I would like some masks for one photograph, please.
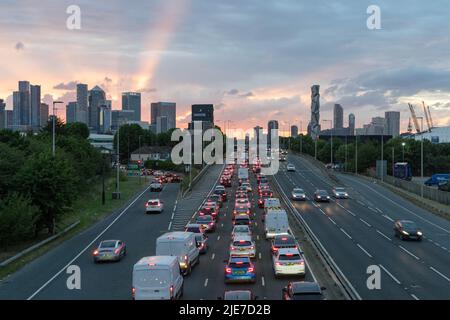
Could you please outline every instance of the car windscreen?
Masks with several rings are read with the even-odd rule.
[[[335,191],[338,192],[345,192],[345,189],[343,188],[335,188]]]
[[[247,226],[238,226],[240,227],[235,227],[234,232],[237,233],[247,233],[249,230]]]
[[[143,269],[142,271],[138,271],[134,272],[134,283],[139,287],[164,287],[168,285],[169,275],[167,270],[152,270],[148,271]]]
[[[327,196],[328,195],[326,191],[318,191],[317,194],[321,196]]]
[[[250,263],[248,262],[230,262],[229,265],[229,267],[234,268],[248,268],[250,267]]]
[[[278,258],[281,261],[288,261],[301,260],[301,258],[299,254],[294,254],[290,255],[284,254],[280,254]]]
[[[417,229],[417,225],[413,222],[402,222],[403,229],[408,230],[415,230]]]
[[[213,218],[210,216],[201,216],[197,217],[196,221],[199,222],[209,222],[213,221]]]
[[[304,193],[304,190],[302,189],[294,189],[294,193]]]
[[[116,245],[116,241],[105,241],[101,243],[100,247],[103,248],[114,248]]]

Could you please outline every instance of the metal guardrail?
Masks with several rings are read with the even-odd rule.
[[[275,183],[276,181],[277,188],[282,199],[288,207],[295,218],[304,229],[310,238],[313,244],[322,258],[328,266],[332,272],[347,299],[352,300],[362,300],[361,296],[358,293],[350,282],[346,277],[328,252],[295,207],[294,207],[282,188],[275,176],[273,176]]]
[[[206,165],[192,180],[189,187],[183,192],[181,197],[184,198],[188,192],[192,190],[192,189],[195,185],[207,171],[211,166],[210,164]]]
[[[5,260],[0,263],[0,267],[5,267],[11,263],[17,260],[23,256],[37,249],[63,235],[77,226],[80,222],[79,220],[65,228],[64,230],[59,233],[48,238],[32,246]]]

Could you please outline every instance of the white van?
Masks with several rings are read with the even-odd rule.
[[[284,209],[275,209],[269,211],[265,217],[265,235],[266,239],[270,239],[276,236],[281,235],[289,235],[289,224],[287,214]]]
[[[162,235],[156,241],[156,255],[175,256],[178,258],[179,264],[183,274],[186,275],[190,273],[194,265],[200,263],[199,256],[199,251],[197,247],[196,242],[195,234],[191,232],[170,232]]]
[[[249,177],[249,172],[248,168],[239,168],[238,171],[238,178],[240,183],[248,181]]]
[[[166,300],[179,299],[183,294],[183,277],[181,274],[179,264],[176,257],[166,256],[153,256],[151,257],[144,257],[137,262],[133,267],[132,282],[132,292],[134,300]]]

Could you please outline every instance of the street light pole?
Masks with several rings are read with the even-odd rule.
[[[53,112],[52,121],[52,156],[55,157],[56,149],[56,123],[55,105],[57,104],[61,104],[64,102],[60,101],[53,101],[53,109],[52,114]]]
[[[333,168],[333,121],[331,120],[323,120],[323,122],[330,122],[331,141],[330,147],[331,145],[330,156],[331,160],[330,165],[331,163],[331,168]]]
[[[406,161],[405,160],[405,142],[402,142],[402,162]]]
[[[381,137],[381,181],[384,181],[384,164],[383,160],[384,154],[383,155],[384,149],[384,126],[383,129]]]
[[[421,184],[420,182],[421,188],[421,196],[423,199],[424,194],[423,193],[423,180],[424,174],[423,170],[424,164],[423,145],[423,117],[416,117],[421,120],[421,133],[420,131],[421,137]]]
[[[355,173],[357,176],[358,172],[358,135],[356,135],[355,138]]]
[[[302,146],[303,136],[302,121],[300,121],[300,154],[302,154]]]

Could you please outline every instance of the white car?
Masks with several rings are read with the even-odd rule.
[[[161,200],[157,199],[150,199],[152,200],[148,200],[146,204],[146,213],[162,213],[164,210],[164,204]]]
[[[255,258],[256,254],[255,245],[250,236],[240,235],[235,237],[234,237],[230,245],[230,256],[233,257],[238,257],[243,256],[253,258]]]
[[[286,168],[288,172],[295,172],[296,170],[295,166],[293,164],[289,163]]]
[[[305,263],[303,258],[298,249],[290,248],[280,248],[277,252],[272,255],[274,271],[276,276],[281,275],[305,275]]]
[[[234,237],[245,236],[252,236],[252,233],[249,226],[245,225],[235,225],[232,232],[232,239],[236,238]]]
[[[150,192],[161,192],[163,188],[161,182],[158,180],[153,180],[151,184],[150,185]]]
[[[301,200],[299,201],[306,200],[306,195],[304,190],[300,188],[294,188],[291,195],[292,195],[292,199],[296,201]]]
[[[333,196],[334,198],[341,199],[348,199],[349,197],[349,196],[345,189],[341,187],[336,187],[332,189]]]

